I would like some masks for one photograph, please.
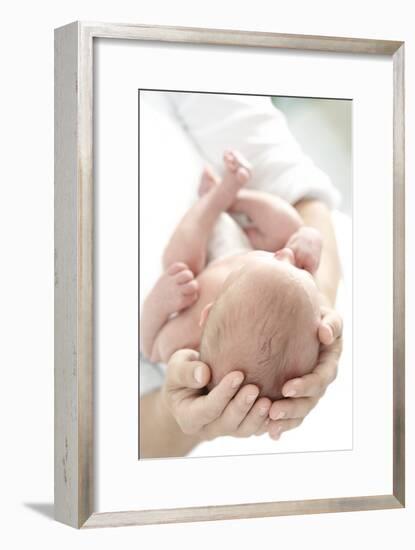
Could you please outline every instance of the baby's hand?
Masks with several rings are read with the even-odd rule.
[[[322,238],[320,232],[312,227],[303,226],[291,236],[285,246],[293,251],[295,258],[295,265],[299,268],[307,270],[312,274],[316,272],[319,266],[321,256],[322,244]]]

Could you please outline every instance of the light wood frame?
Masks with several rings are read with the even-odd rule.
[[[75,22],[55,30],[55,518],[74,527],[96,527],[213,520],[394,508],[405,507],[405,343],[404,216],[405,212],[404,195],[404,42],[396,41],[281,34],[196,28]],[[126,512],[94,513],[93,428],[93,281],[94,277],[93,146],[93,41],[97,37],[186,43],[247,46],[361,54],[381,54],[393,58],[394,98],[393,142],[394,226],[393,401],[393,493],[389,495],[366,496],[315,500],[276,502]]]

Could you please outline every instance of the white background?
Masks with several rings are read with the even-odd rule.
[[[74,0],[69,4],[16,2],[3,12],[2,45],[1,127],[2,133],[1,222],[2,264],[1,279],[1,361],[3,377],[0,403],[2,427],[0,480],[2,529],[0,539],[5,548],[31,547],[56,548],[114,548],[157,547],[168,543],[170,548],[209,548],[231,539],[233,547],[250,548],[260,542],[273,546],[275,542],[295,548],[310,547],[311,540],[322,549],[371,546],[379,548],[412,548],[415,515],[414,486],[414,437],[413,426],[415,411],[413,401],[408,400],[407,509],[400,510],[164,526],[155,526],[87,532],[78,532],[50,521],[53,490],[53,88],[53,28],[75,19],[133,22],[331,35],[407,40],[407,192],[408,216],[407,235],[408,267],[407,280],[415,280],[415,264],[408,252],[414,249],[415,222],[414,161],[409,154],[415,148],[415,117],[413,100],[415,89],[415,42],[409,1],[363,3],[352,0],[346,3],[292,1],[282,5],[258,0],[254,3],[212,1],[208,3],[153,1],[146,3],[119,0],[110,6],[103,2]],[[408,287],[407,367],[415,363],[413,334],[415,304],[413,287]],[[415,387],[414,370],[408,367],[407,388]]]
[[[98,469],[96,511],[108,511],[163,508],[392,493],[392,400],[392,199],[392,61],[379,58],[286,52],[162,45],[106,40],[97,43],[96,88],[97,92],[96,169],[97,254],[96,371],[98,403],[95,409],[98,440],[96,447]],[[240,91],[269,93],[270,88],[282,95],[353,97],[353,138],[354,222],[353,362],[351,352],[350,316],[346,319],[345,352],[339,367],[340,375],[318,407],[302,427],[284,435],[277,444],[268,437],[211,441],[201,446],[200,455],[212,458],[136,461],[137,405],[138,306],[137,163],[137,88],[159,88]],[[145,123],[145,113],[156,124],[155,113],[149,114],[143,102],[140,113],[141,132],[140,165],[141,207],[158,220],[150,251],[141,240],[141,289],[155,282],[150,273],[157,272],[163,243],[169,239],[171,222],[182,217],[176,195],[190,196],[201,167],[187,178],[189,151],[176,146],[180,138],[161,125],[153,137]],[[354,368],[354,446],[351,435],[352,411],[351,364]],[[152,234],[153,222],[140,218],[141,235]],[[375,348],[363,336],[364,330],[379,342]],[[373,180],[380,192],[372,209]],[[167,172],[157,166],[161,148]],[[384,315],[372,315],[381,298]],[[190,483],[183,484],[183,479],[199,479],[197,489]],[[375,271],[374,257],[385,267]],[[269,78],[269,65],[278,77]],[[157,151],[156,161],[147,151]],[[202,476],[207,468],[215,475]],[[263,456],[242,456],[257,452]],[[215,71],[205,71],[209,63]],[[378,422],[382,429],[372,430]],[[164,139],[170,151],[163,149]],[[376,379],[376,391],[371,390]]]

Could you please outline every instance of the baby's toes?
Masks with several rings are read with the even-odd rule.
[[[241,184],[246,184],[250,177],[250,173],[248,169],[242,166],[236,170],[236,176],[238,180]]]
[[[226,151],[224,155],[224,161],[230,171],[237,172],[241,169],[245,170],[241,173],[250,177],[252,168],[250,163],[248,161],[240,152],[234,150],[232,151]]]
[[[223,159],[225,164],[228,169],[232,172],[236,171],[239,165],[239,164],[235,155],[233,151],[225,151]]]
[[[220,182],[216,177],[213,172],[209,167],[205,167],[204,171],[203,171],[198,191],[199,196],[203,195],[210,191],[213,187],[219,184]]]

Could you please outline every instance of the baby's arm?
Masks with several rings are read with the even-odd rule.
[[[172,314],[176,313],[192,305],[198,299],[198,284],[192,272],[185,263],[179,262],[174,262],[158,280],[144,302],[142,312],[140,326],[140,344],[141,350],[150,360],[155,361],[159,360],[157,348],[157,336]]]
[[[294,252],[296,265],[301,268],[313,273],[317,270],[320,261],[322,242],[320,232],[311,227],[305,226],[298,213],[288,202],[274,195],[253,190],[244,189],[239,191],[236,199],[229,212],[234,213],[243,213],[249,217],[252,224],[244,229],[252,245],[256,249],[266,250],[272,252],[288,247]]]
[[[231,213],[240,213],[245,214],[249,218],[251,222],[244,230],[249,238],[254,249],[264,250],[273,252],[284,247],[289,239],[303,224],[301,218],[295,209],[286,201],[274,195],[267,193],[248,189],[244,189],[239,191],[235,201],[229,211]]]

